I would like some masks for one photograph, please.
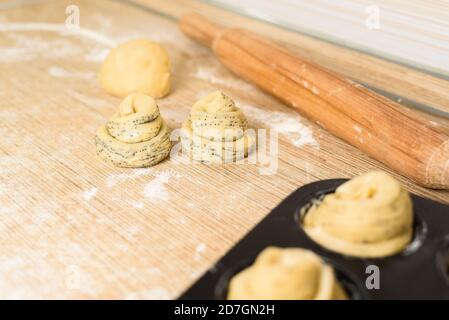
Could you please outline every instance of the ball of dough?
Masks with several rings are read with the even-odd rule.
[[[328,265],[318,256],[312,252],[301,248],[285,248],[269,247],[260,253],[253,265],[243,270],[231,279],[227,298],[231,300],[241,300],[252,299],[259,300],[264,299],[269,300],[273,299],[292,300],[328,300],[347,299],[347,295],[340,285],[336,278],[332,267]]]
[[[220,91],[215,91],[204,97],[194,104],[191,110],[189,118],[182,124],[182,138],[181,142],[184,151],[190,155],[194,160],[211,163],[223,163],[234,162],[247,156],[254,144],[255,138],[246,132],[247,126],[247,120],[241,110],[237,107],[232,99]]]
[[[102,87],[109,93],[115,96],[124,97],[133,92],[139,92],[157,98],[163,97],[169,93],[171,84],[169,58],[166,50],[158,44],[149,40],[143,39],[129,41],[120,45],[111,51],[103,63],[100,72],[99,77]]]
[[[315,205],[306,213],[303,223],[304,231],[317,243],[330,250],[348,255],[360,257],[382,257],[391,255],[402,251],[412,239],[413,229],[413,218],[412,201],[407,191],[392,177],[385,172],[375,171],[357,177],[343,184],[332,194],[325,196],[321,203]]]
[[[164,159],[169,155],[171,147],[168,128],[160,115],[158,107],[154,99],[141,93],[133,93],[124,99],[119,108],[119,111],[112,116],[106,125],[99,128],[95,140],[97,153],[104,161],[109,162],[121,167],[147,167],[156,164]]]

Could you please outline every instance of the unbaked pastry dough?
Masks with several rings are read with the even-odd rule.
[[[285,248],[269,247],[260,253],[253,265],[245,269],[233,277],[230,282],[227,299],[232,300],[241,300],[252,299],[259,300],[264,299],[269,300],[273,299],[292,300],[328,300],[347,299],[347,296],[336,278],[333,268],[327,264],[318,256],[312,252],[301,248]]]
[[[347,255],[361,257],[382,257],[392,255],[403,250],[412,239],[413,229],[413,216],[411,199],[407,191],[392,177],[384,172],[376,171],[362,175],[351,180],[338,187],[335,193],[325,196],[321,203],[314,205],[305,215],[303,222],[303,227],[306,233],[317,243],[330,250]]]
[[[246,133],[247,125],[247,121],[241,110],[237,107],[232,99],[220,91],[215,91],[204,97],[195,103],[192,107],[189,118],[182,124],[182,137],[181,141],[184,152],[188,153],[194,160],[212,163],[223,163],[234,162],[247,156],[254,144],[255,138]]]
[[[133,93],[125,98],[120,105],[119,111],[111,117],[107,124],[98,129],[96,137],[96,142],[97,154],[105,161],[114,163],[115,165],[123,167],[146,167],[151,166],[163,160],[169,155],[171,144],[169,137],[169,131],[164,121],[160,116],[158,107],[153,98],[140,93]]]
[[[166,50],[158,44],[149,40],[143,39],[129,41],[120,45],[111,51],[103,63],[100,71],[99,78],[103,88],[109,93],[116,96],[124,97],[133,92],[139,92],[157,98],[163,97],[169,93],[171,84],[170,75],[170,67],[169,58]]]

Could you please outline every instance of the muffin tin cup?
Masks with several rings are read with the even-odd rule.
[[[333,267],[336,277],[338,281],[345,291],[348,296],[351,300],[359,300],[368,299],[369,296],[364,288],[359,285],[357,279],[354,279],[346,269],[342,266],[337,264],[325,257],[321,257],[325,263]],[[228,294],[229,284],[232,277],[236,275],[241,271],[253,264],[258,254],[253,254],[253,256],[251,259],[247,259],[235,265],[234,268],[230,268],[220,276],[216,285],[214,295],[214,299],[219,300],[225,300]]]
[[[449,206],[427,199],[412,194],[414,213],[414,234],[412,242],[400,253],[385,258],[362,258],[345,256],[322,247],[307,236],[301,225],[301,208],[307,208],[312,203],[318,201],[324,195],[335,191],[338,186],[348,180],[335,179],[315,182],[298,189],[284,200],[265,218],[257,225],[190,288],[180,296],[180,299],[225,299],[230,279],[240,271],[251,265],[258,254],[268,246],[289,247],[298,247],[311,250],[333,266],[338,279],[352,299],[449,299]],[[366,279],[372,274],[366,271],[371,264],[379,267],[379,289],[368,289],[365,284]]]

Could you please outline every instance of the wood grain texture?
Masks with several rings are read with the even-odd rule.
[[[350,177],[375,168],[386,168],[359,151],[302,118],[279,102],[234,76],[218,63],[210,52],[186,38],[178,31],[175,22],[147,11],[116,1],[50,1],[0,11],[0,222],[0,298],[174,298],[182,292],[287,195],[300,186],[319,179]],[[280,133],[278,171],[272,176],[260,175],[258,166],[249,164],[217,166],[175,164],[170,159],[150,169],[136,170],[120,169],[102,162],[96,157],[93,140],[95,132],[115,112],[120,100],[107,95],[100,87],[95,77],[102,59],[112,44],[139,37],[146,37],[161,42],[168,50],[173,63],[173,92],[166,98],[158,101],[162,115],[172,128],[179,127],[198,97],[219,88],[236,99],[246,113],[251,126],[259,128],[270,127],[276,119],[283,125],[312,130],[312,141],[288,132]],[[82,32],[68,34],[64,28],[66,6],[74,3],[80,7]],[[423,189],[396,175],[408,190],[448,203],[449,193]],[[430,118],[438,126],[444,120]]]

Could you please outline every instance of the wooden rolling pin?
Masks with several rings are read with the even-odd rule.
[[[362,150],[372,157],[380,161],[401,174],[428,188],[449,189],[449,137],[447,133],[433,125],[419,114],[366,88],[361,85],[298,57],[281,47],[246,30],[224,28],[210,22],[203,16],[194,13],[184,16],[179,23],[181,30],[189,37],[211,48],[223,64],[236,74],[253,83],[295,109],[333,134]]]

